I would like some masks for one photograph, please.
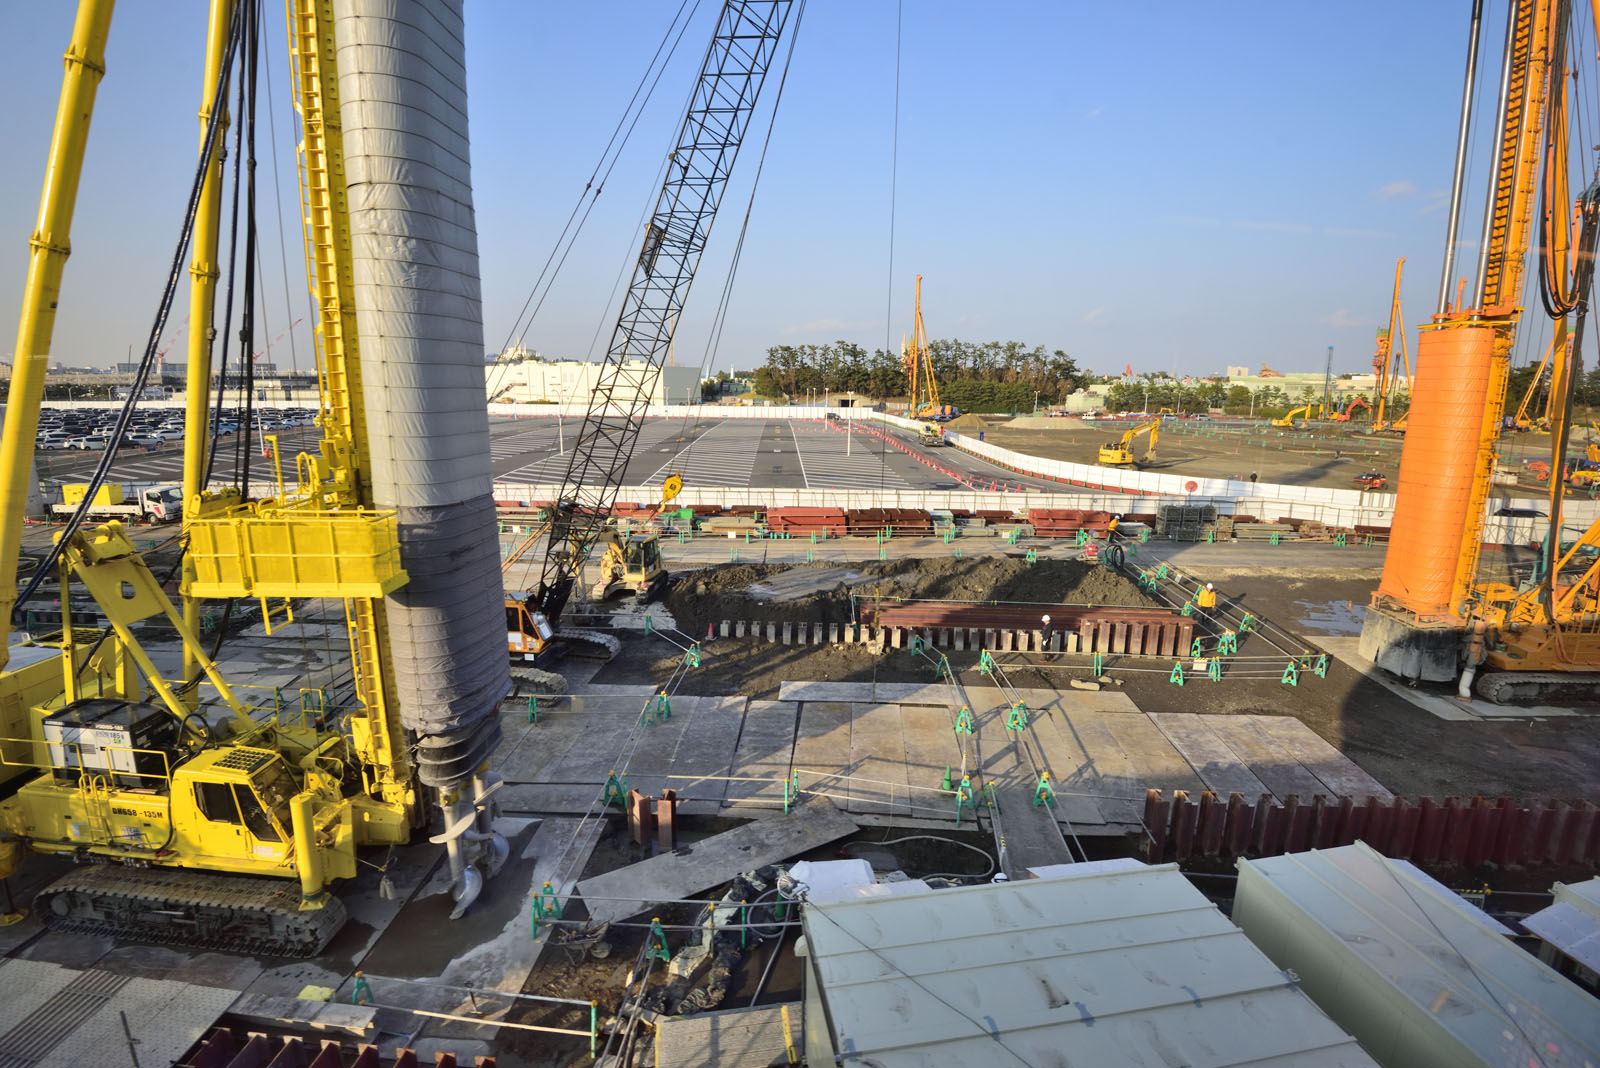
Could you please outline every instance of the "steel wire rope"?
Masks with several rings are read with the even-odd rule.
[[[723,331],[754,205],[772,135],[805,12],[806,0],[799,0],[791,30],[788,51],[774,98],[764,139],[739,232],[716,309],[712,317],[712,323],[696,376],[703,382],[709,366],[714,365]],[[687,405],[680,431],[686,431],[691,415]],[[691,438],[685,451],[686,461],[690,458],[695,441]]]
[[[295,320],[287,262],[287,247],[288,242],[282,207],[280,168],[277,151],[277,137],[273,106],[269,96],[267,112],[269,131],[269,147],[276,217],[278,226],[278,240],[282,278],[284,287],[284,301],[286,320],[289,324],[288,337],[291,356],[291,368],[298,375],[298,356],[293,333],[293,325]],[[268,86],[273,84],[270,62],[270,34],[262,37],[260,56]],[[308,292],[302,288],[302,297],[308,298]]]
[[[650,60],[591,173],[538,275],[501,348],[504,353],[519,332],[525,330],[524,319],[529,326],[540,310],[603,189],[658,85],[701,1],[696,0],[664,59],[661,53],[690,0],[681,0],[679,7]],[[496,368],[496,380],[490,384],[490,396],[505,373],[505,364]],[[651,82],[643,100],[639,101],[639,94],[647,80]],[[628,128],[619,145],[616,139],[625,123]],[[585,209],[573,231],[573,219],[578,216],[580,207]],[[548,277],[543,296],[539,296],[540,286]],[[563,241],[567,241],[565,251],[561,251]],[[633,111],[635,102],[639,104],[637,112]],[[556,261],[552,274],[551,262]],[[562,254],[556,262],[558,250]],[[657,59],[662,60],[657,70]],[[607,166],[607,155],[612,158]],[[583,208],[586,199],[589,207]],[[656,76],[651,80],[652,70]],[[606,172],[600,175],[603,166]]]
[[[892,320],[897,210],[898,140],[900,129],[900,100],[902,76],[903,27],[903,0],[896,1],[895,73],[893,103],[887,277],[884,354],[887,360],[892,352]],[[884,492],[887,484],[887,448],[880,448],[879,493]],[[913,395],[907,417],[914,418],[916,399]],[[873,679],[876,684],[876,666]]]
[[[647,198],[633,228],[629,233],[629,245],[619,260],[619,269],[597,321],[584,357],[585,362],[592,362],[602,333],[609,325],[614,331],[619,313],[613,314],[612,310],[617,303],[620,290],[638,264],[635,234],[642,232],[659,197],[659,192],[665,181],[667,170],[673,156],[679,130],[674,130],[649,188],[659,191],[655,197]],[[692,105],[698,82],[697,78],[684,96],[683,112],[687,113]]]
[[[107,447],[88,482],[82,499],[28,583],[19,594],[12,612],[13,622],[48,574],[54,571],[65,547],[82,526],[100,486],[104,485],[155,363],[157,347],[168,317],[183,268],[183,259],[191,241],[202,189],[220,138],[219,132],[234,61],[242,34],[243,4],[233,10],[216,86],[211,97],[207,124],[177,243],[142,358],[133,376],[129,396],[115,420]]]
[[[892,117],[892,135],[887,272],[884,355],[887,360],[891,351],[897,193],[898,146],[903,34],[903,0],[897,0],[895,46],[895,70]],[[887,481],[887,442],[879,448],[879,494],[885,492]],[[879,675],[879,662],[875,659],[873,663],[872,683],[875,693]],[[914,412],[915,397],[912,402]]]

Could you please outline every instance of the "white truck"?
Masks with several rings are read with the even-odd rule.
[[[180,488],[170,485],[149,486],[126,493],[121,485],[105,484],[96,492],[86,518],[93,521],[119,520],[124,522],[145,521],[155,523],[171,522],[180,518],[183,509]],[[63,502],[52,506],[51,512],[57,519],[65,520],[74,513],[88,490],[88,485],[75,483],[62,486]]]

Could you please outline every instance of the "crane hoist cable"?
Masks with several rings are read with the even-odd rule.
[[[501,348],[502,353],[538,314],[626,145],[702,1],[696,0],[685,18],[683,13],[690,0],[682,0],[615,127],[540,271]],[[664,59],[661,54],[669,38],[673,41]],[[646,82],[650,83],[642,101],[638,97]],[[673,32],[681,17],[683,21],[674,38]],[[502,365],[498,374],[505,373]],[[619,132],[623,137],[618,144]]]
[[[225,49],[211,103],[206,129],[176,248],[142,358],[133,376],[129,396],[117,416],[106,448],[89,480],[82,499],[49,551],[19,594],[12,611],[13,621],[19,620],[25,604],[54,570],[68,541],[82,527],[99,489],[106,481],[156,360],[157,349],[171,309],[177,286],[184,273],[183,261],[191,240],[202,189],[218,139],[217,132],[225,111],[225,102],[233,65],[243,34],[245,3],[234,7]]]

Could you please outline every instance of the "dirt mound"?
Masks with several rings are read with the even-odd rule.
[[[723,620],[840,623],[852,620],[852,599],[926,599],[1059,604],[1067,603],[1130,606],[1160,606],[1128,577],[1100,566],[1072,560],[1045,560],[1030,564],[1020,556],[986,556],[978,557],[923,559],[909,558],[861,563],[827,590],[799,598],[771,602],[750,586],[791,571],[839,570],[826,564],[768,565],[730,564],[698,571],[675,580],[664,600],[682,632],[698,637]]]
[[[1005,423],[1004,419],[987,419],[972,413],[967,413],[945,423],[947,427],[958,430],[975,430],[984,429]]]
[[[1073,417],[1035,415],[1019,416],[1005,425],[1010,429],[1045,430],[1081,430],[1090,427],[1083,420]]]

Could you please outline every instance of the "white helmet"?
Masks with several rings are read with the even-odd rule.
[[[1206,588],[1209,590],[1213,590],[1215,586],[1211,583],[1207,583]]]
[[[1041,618],[1041,622],[1047,624],[1051,621],[1050,615],[1044,614]]]

